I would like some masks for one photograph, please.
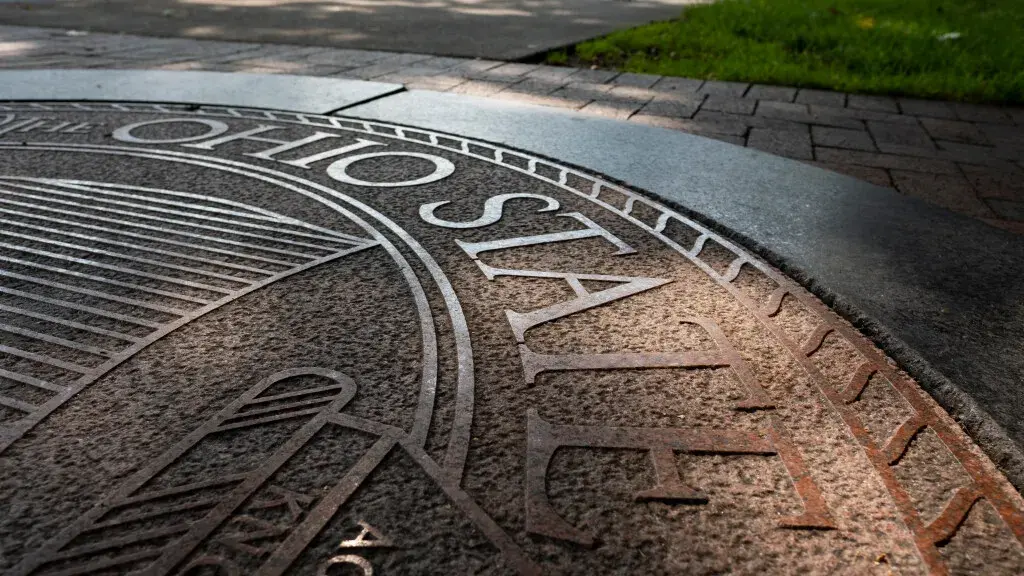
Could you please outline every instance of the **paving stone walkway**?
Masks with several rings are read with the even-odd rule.
[[[228,71],[323,76],[401,83],[409,89],[443,91],[572,109],[584,113],[659,126],[705,136],[795,159],[900,191],[1011,231],[1024,233],[1024,108],[992,106],[847,94],[837,92],[582,69],[390,52],[81,33],[52,29],[0,26],[0,68],[103,68]]]

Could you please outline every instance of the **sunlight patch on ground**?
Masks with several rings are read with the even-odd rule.
[[[37,46],[35,42],[0,42],[0,56],[4,56],[6,57],[23,55],[31,53]]]

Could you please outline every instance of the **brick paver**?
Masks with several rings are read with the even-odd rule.
[[[748,99],[757,100],[788,102],[793,102],[797,93],[797,89],[788,87],[760,85],[755,84],[750,87],[744,97]]]
[[[672,93],[695,93],[705,82],[702,80],[686,78],[664,77],[651,87],[661,92]]]
[[[842,93],[819,90],[803,89],[798,92],[795,101],[799,103],[808,104],[837,107],[844,107],[846,103],[846,95]]]
[[[692,118],[703,103],[703,98],[692,95],[679,94],[681,95],[664,95],[656,97],[644,105],[640,112],[644,114],[674,118]]]
[[[616,101],[593,101],[578,109],[582,112],[612,118],[623,120],[627,119],[638,111],[642,105],[634,102]]]
[[[818,90],[548,66],[542,65],[359,50],[157,38],[109,34],[85,34],[50,29],[0,26],[0,68],[89,68],[203,70],[306,75],[396,82],[410,89],[445,91],[562,108],[701,135],[799,160],[905,193],[1017,233],[1024,233],[1024,108],[847,94]]]
[[[868,110],[898,114],[899,109],[895,99],[888,97],[850,94],[847,98],[847,107],[854,109]]]
[[[876,149],[874,142],[869,134],[865,131],[821,126],[811,126],[814,145],[868,151],[875,151]]]
[[[662,78],[656,75],[628,73],[623,73],[617,75],[609,81],[620,86],[628,86],[642,88],[649,88]]]
[[[829,170],[847,175],[879,186],[892,187],[892,179],[888,171],[882,169],[851,164],[845,164],[822,162],[806,162],[808,163]]]
[[[971,193],[971,186],[965,177],[959,173],[941,174],[923,174],[919,172],[894,169],[891,172],[895,184],[905,193],[943,206],[952,210],[978,217],[992,217],[997,215],[987,203]]]
[[[761,128],[752,128],[747,139],[747,146],[778,155],[801,160],[813,160],[813,155],[810,135],[805,131],[779,131]]]
[[[874,121],[867,121],[869,131],[879,146],[890,145],[902,146],[925,149],[936,148],[930,136],[919,126],[915,124],[880,122]]]
[[[747,99],[710,95],[705,101],[702,108],[704,110],[746,115],[753,114],[756,106],[756,101]]]
[[[702,94],[735,97],[741,97],[751,85],[745,83],[712,81],[709,80],[704,82],[697,91]]]
[[[932,138],[940,140],[956,141],[975,144],[988,145],[989,143],[982,130],[974,124],[962,121],[928,118],[921,118],[920,122]]]

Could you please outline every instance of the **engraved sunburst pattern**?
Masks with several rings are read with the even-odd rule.
[[[191,193],[131,186],[66,180],[0,177],[0,310],[10,314],[0,327],[7,335],[0,347],[0,376],[47,394],[36,404],[0,395],[0,404],[11,412],[0,426],[0,449],[4,448],[75,393],[163,335],[239,297],[301,271],[372,246],[374,242],[313,225],[257,207]]]

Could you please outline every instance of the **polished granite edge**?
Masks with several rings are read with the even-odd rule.
[[[21,100],[50,101],[68,100],[87,101],[91,100],[184,103],[200,105],[218,105],[273,109],[305,113],[325,114],[404,90],[401,85],[395,84],[300,76],[188,71],[108,70],[30,70],[0,71],[0,100]]]

